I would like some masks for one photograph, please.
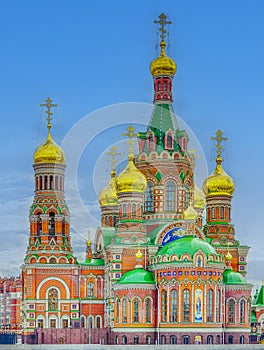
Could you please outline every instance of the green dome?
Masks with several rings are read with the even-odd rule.
[[[208,256],[211,254],[218,256],[217,252],[215,250],[210,244],[203,240],[192,236],[187,236],[180,238],[173,241],[164,245],[156,254],[156,256],[161,256],[165,255],[170,256],[174,254],[175,254],[179,257],[180,257],[184,254],[188,254],[192,257],[199,250],[200,250]]]
[[[233,271],[232,268],[229,268],[225,270],[223,274],[223,280],[224,284],[245,284],[247,283],[245,279],[240,273],[236,272]]]
[[[104,260],[102,259],[86,259],[86,261],[85,262],[79,263],[79,265],[84,266],[88,265],[99,266],[104,266],[105,264]]]
[[[141,268],[136,268],[136,269],[126,272],[117,283],[118,284],[155,284],[155,278],[153,273],[145,270]]]

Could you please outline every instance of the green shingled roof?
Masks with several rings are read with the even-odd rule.
[[[113,227],[101,227],[101,230],[103,234],[104,242],[104,247],[107,247],[111,242],[115,235],[115,228]]]
[[[180,257],[184,254],[188,254],[192,257],[199,250],[200,250],[208,256],[211,254],[218,256],[218,255],[214,248],[208,243],[207,242],[196,237],[191,236],[187,236],[178,239],[166,244],[161,248],[159,250],[156,254],[156,256],[161,256],[165,255],[170,256],[174,254],[175,254]]]
[[[264,285],[262,285],[258,293],[258,295],[255,302],[255,305],[262,306],[264,306]]]
[[[153,273],[143,269],[144,268],[136,268],[133,270],[129,271],[125,273],[117,283],[118,285],[123,284],[154,284],[156,283],[154,274]]]
[[[104,260],[102,259],[86,259],[86,261],[78,264],[82,266],[88,266],[86,265],[93,266],[104,266],[105,264]]]
[[[224,284],[247,284],[247,282],[245,278],[239,272],[235,272],[231,269],[233,268],[228,268],[224,271],[223,276],[223,280]]]

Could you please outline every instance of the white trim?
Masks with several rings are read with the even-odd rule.
[[[53,280],[55,280],[61,282],[65,288],[66,292],[66,299],[70,299],[70,291],[68,286],[65,281],[60,278],[56,277],[48,277],[46,278],[40,282],[38,286],[37,285],[36,298],[37,300],[40,299],[40,292],[42,285],[48,281]],[[49,289],[52,287],[47,288]]]

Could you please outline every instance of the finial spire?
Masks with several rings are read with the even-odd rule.
[[[228,139],[227,137],[223,137],[223,132],[221,130],[217,130],[219,131],[216,131],[216,137],[211,136],[211,140],[213,140],[217,141],[216,145],[217,149],[217,158],[221,158],[221,155],[223,147],[221,145],[222,141],[227,141]]]
[[[161,40],[160,44],[161,50],[161,56],[164,56],[165,54],[165,50],[166,44],[165,40],[167,32],[165,29],[165,25],[169,25],[173,23],[171,21],[167,21],[167,16],[163,13],[161,13],[159,17],[159,20],[154,20],[154,24],[158,24],[160,25],[159,29],[161,33],[160,36]]]
[[[131,124],[127,129],[128,133],[122,133],[122,136],[128,136],[129,140],[128,138],[129,148],[129,160],[133,160],[134,159],[133,148],[134,143],[133,138],[133,137],[137,137],[139,135],[135,133],[134,134],[135,129]]]
[[[121,153],[117,152],[117,147],[113,146],[112,146],[109,151],[105,152],[106,155],[110,155],[111,157],[110,156],[111,167],[111,171],[112,173],[115,172],[115,168],[116,162],[117,162],[115,157],[118,155],[121,155]]]
[[[51,108],[54,107],[58,107],[58,104],[54,104],[51,102],[53,102],[50,98],[49,96],[45,101],[47,103],[41,103],[40,105],[41,107],[45,107],[48,109],[45,112],[47,115],[46,119],[48,123],[47,126],[49,132],[50,132],[52,116],[54,114],[51,112]]]

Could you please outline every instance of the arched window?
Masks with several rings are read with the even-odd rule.
[[[53,288],[49,290],[48,295],[48,309],[49,311],[53,311],[58,310],[58,291],[54,288]]]
[[[229,206],[228,211],[228,217],[230,221],[231,219],[231,208]]]
[[[189,205],[190,197],[190,190],[189,186],[190,188],[189,184],[186,184],[185,189],[185,209],[187,209]]]
[[[189,336],[188,335],[184,335],[182,338],[182,343],[185,344],[189,344]]]
[[[167,82],[165,80],[163,85],[164,87],[164,91],[168,90],[167,89]]]
[[[171,134],[169,133],[168,132],[166,139],[166,148],[169,149],[173,149],[173,138]]]
[[[176,336],[172,335],[170,337],[170,344],[174,345],[177,344],[177,340]]]
[[[242,334],[240,337],[240,344],[244,344],[244,336]]]
[[[215,309],[215,315],[216,319],[215,320],[216,322],[220,322],[220,292],[218,289],[216,292],[216,297],[215,304],[216,302]]]
[[[123,335],[122,340],[123,344],[126,345],[127,343],[127,336],[125,335]]]
[[[107,216],[105,216],[105,225],[108,226],[109,226],[109,217]]]
[[[207,344],[213,344],[213,336],[212,335],[208,335],[207,338]]]
[[[153,212],[153,183],[149,181],[148,184],[147,189],[145,195],[145,212]]]
[[[83,316],[82,315],[80,320],[81,322],[81,327],[84,328],[85,326],[85,317]]]
[[[127,206],[125,202],[123,205],[123,217],[127,217]]]
[[[224,219],[224,208],[222,205],[220,208],[220,218],[223,219]]]
[[[101,328],[101,320],[100,316],[97,316],[96,319],[96,328]]]
[[[139,336],[137,335],[135,336],[134,337],[134,344],[139,344]]]
[[[164,344],[166,344],[166,337],[167,336],[163,335],[161,337],[161,342],[162,346]]]
[[[150,345],[151,343],[151,336],[148,335],[146,338],[146,344]]]
[[[219,334],[218,336],[217,334],[216,339],[216,344],[220,344],[221,339]]]
[[[241,300],[240,303],[240,323],[245,323],[245,300]]]
[[[115,344],[118,345],[118,335],[116,335],[115,338]]]
[[[48,223],[49,235],[55,235],[55,215],[52,211],[49,215]]]
[[[116,216],[113,216],[113,225],[115,226],[117,222],[117,220]]]
[[[231,299],[230,301],[229,299],[228,306],[228,323],[234,323],[235,321],[235,303],[233,299]]]
[[[164,290],[163,289],[161,296],[161,301],[162,311],[161,318],[161,322],[165,322],[167,321],[166,316],[167,318],[167,292]]]
[[[157,86],[157,90],[160,91],[160,82],[158,82]]]
[[[189,322],[190,320],[190,291],[187,289],[186,288],[183,292],[183,299],[184,303],[183,304],[183,308],[184,322]]]
[[[44,177],[44,190],[47,190],[48,188],[48,177],[46,174]]]
[[[65,236],[65,219],[63,216],[62,223],[62,235]]]
[[[53,175],[50,175],[50,188],[49,186],[50,190],[51,190],[55,189],[53,187]]]
[[[58,190],[58,176],[55,176],[55,190]]]
[[[215,219],[215,208],[213,208],[215,207],[211,208],[211,218],[214,219]]]
[[[151,301],[150,299],[146,299],[145,304],[145,308],[146,316],[145,314],[146,322],[147,323],[151,323]]]
[[[177,322],[177,292],[176,290],[172,290],[171,293],[171,307],[170,318],[170,322]]]
[[[137,215],[136,205],[134,202],[132,205],[132,217],[136,217]]]
[[[93,316],[90,315],[88,318],[88,328],[91,329],[93,328]]]
[[[127,323],[127,301],[125,298],[123,301],[123,323]]]
[[[207,308],[207,322],[213,322],[213,292],[210,288],[208,291]]]
[[[92,282],[88,282],[88,297],[93,297],[94,295],[94,284]]]
[[[42,220],[40,216],[40,214],[38,214],[37,217],[37,235],[41,235],[42,233]]]
[[[134,323],[138,323],[139,321],[139,303],[138,299],[135,299],[133,303],[134,305],[133,304],[134,308]]]
[[[154,141],[154,137],[153,133],[151,133],[148,135],[147,142],[148,140],[147,147],[148,151],[153,151],[154,149],[155,142]]]
[[[230,335],[228,337],[228,344],[233,344],[233,337],[234,336]]]
[[[166,197],[165,210],[168,211],[174,211],[175,209],[175,184],[173,181],[169,181],[166,183],[165,190]]]
[[[43,186],[42,180],[43,182],[42,176],[39,176],[39,190],[42,190]]]

